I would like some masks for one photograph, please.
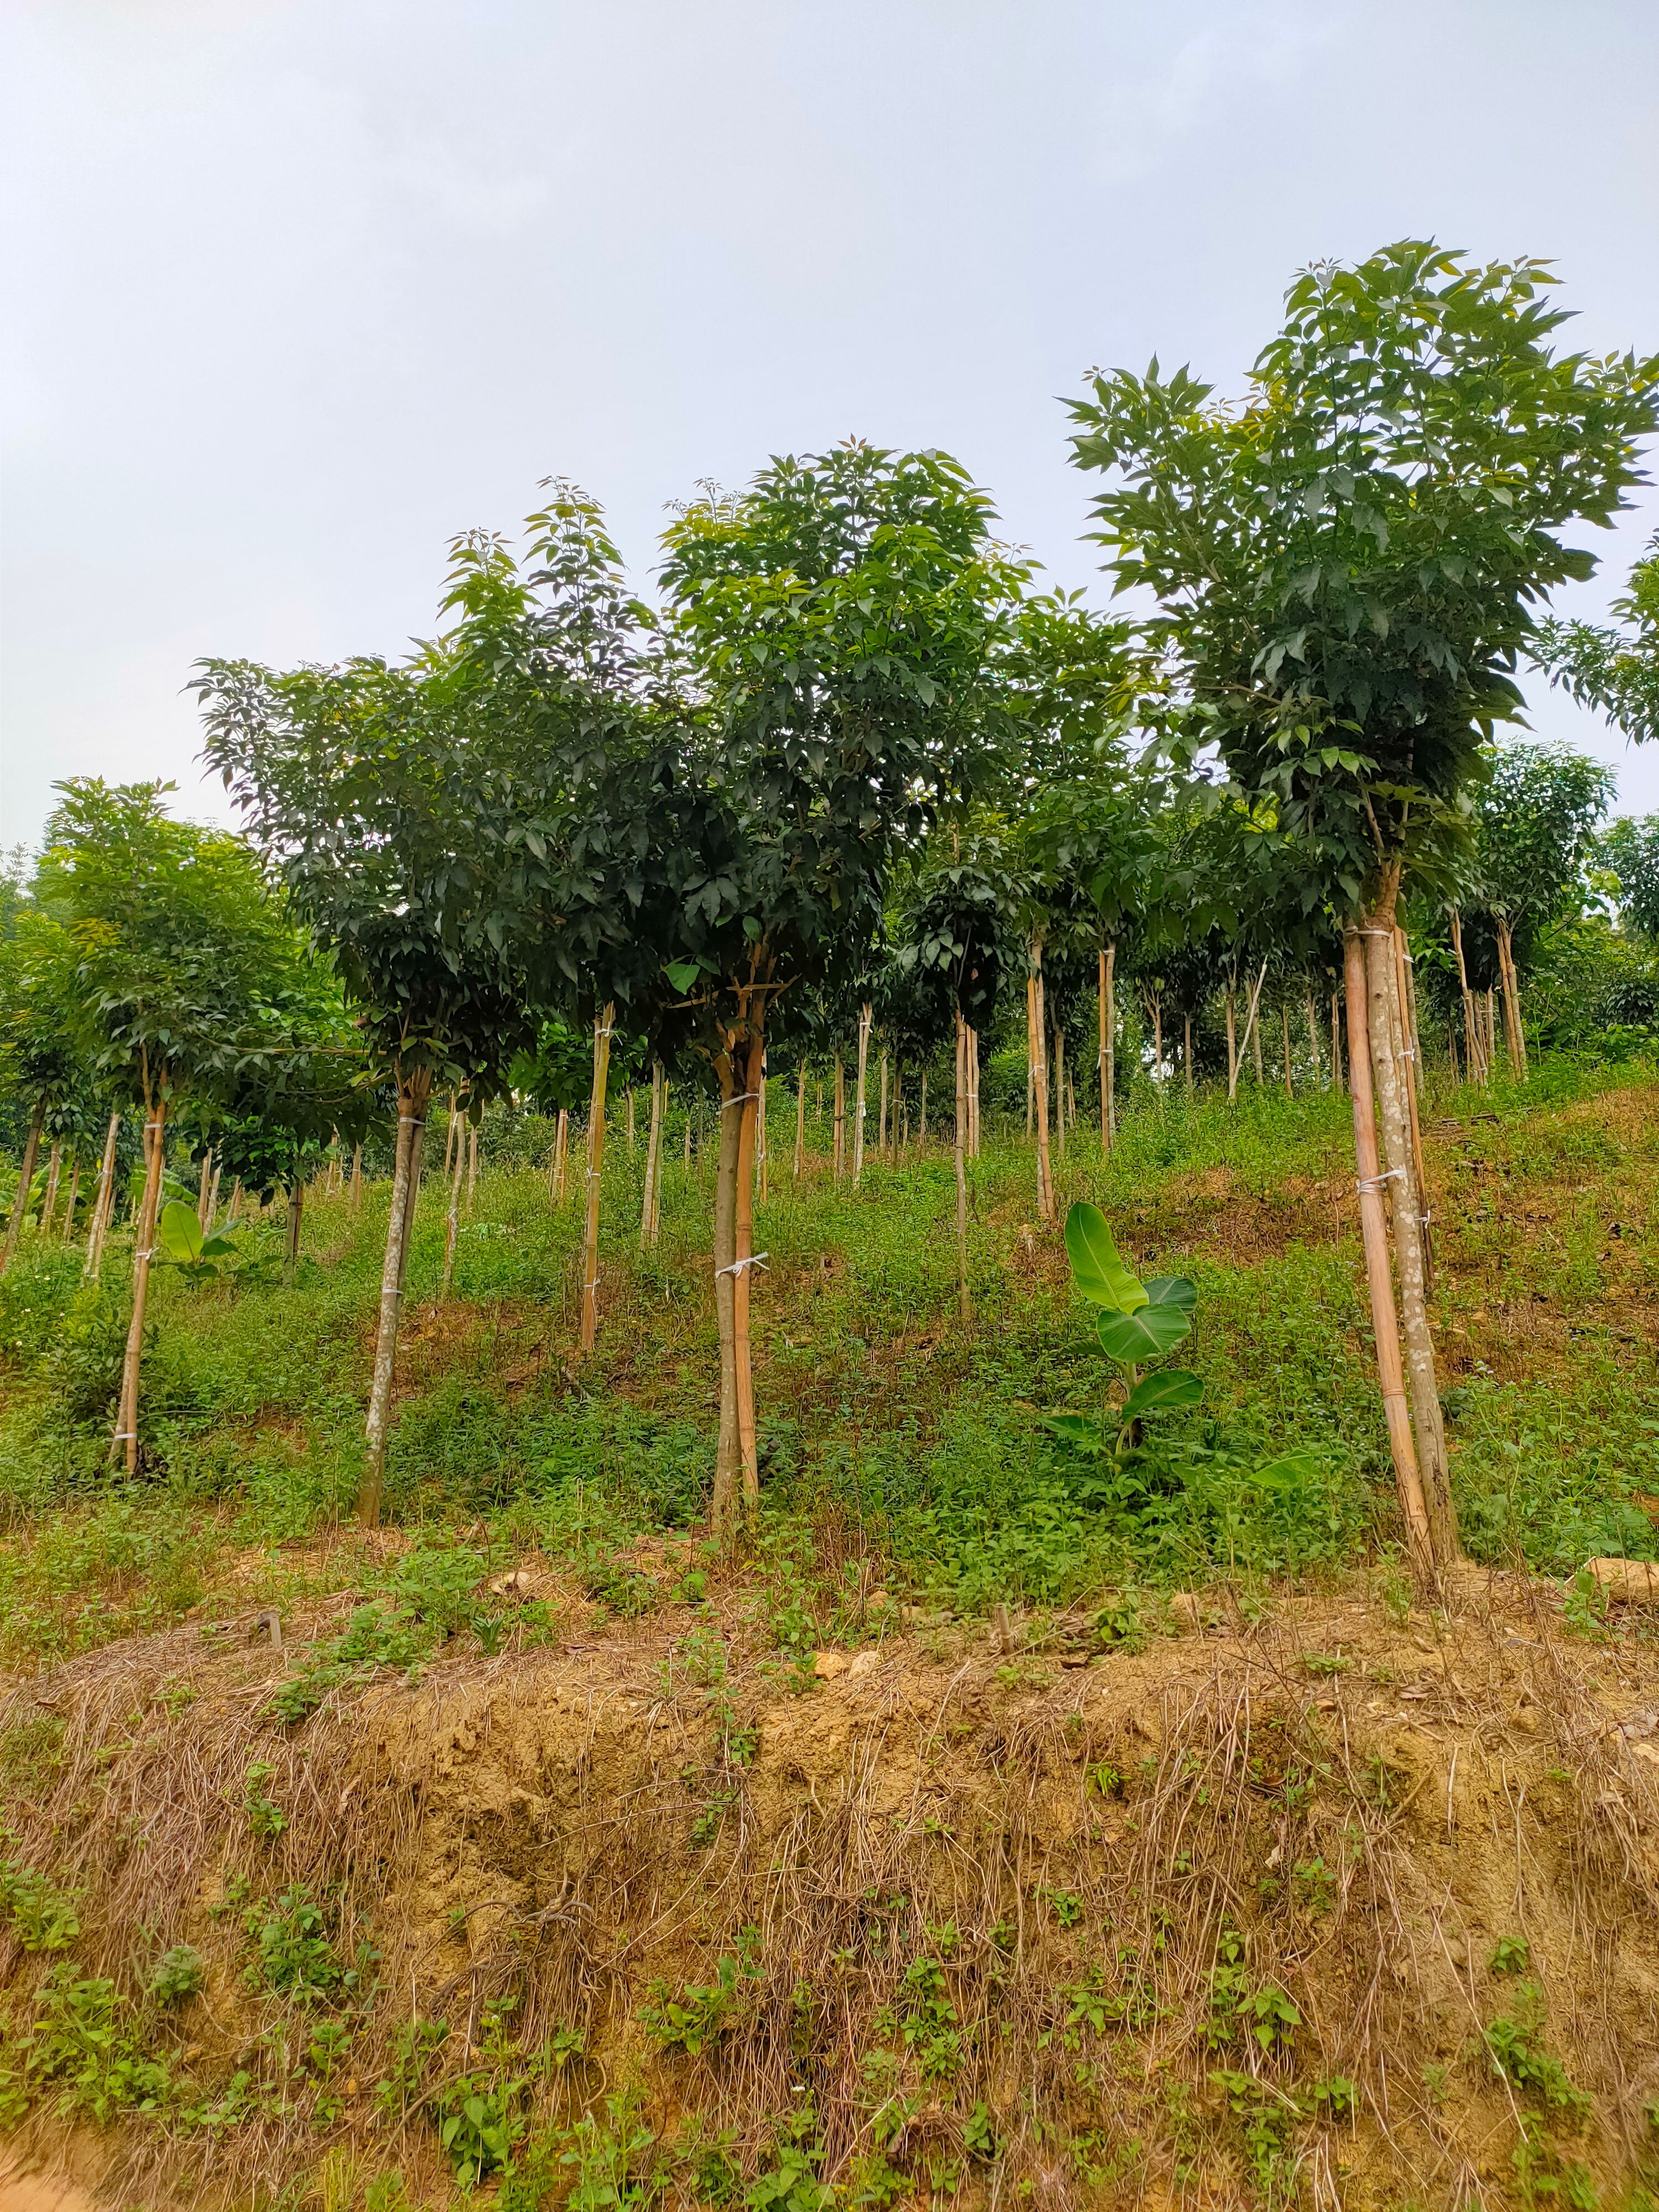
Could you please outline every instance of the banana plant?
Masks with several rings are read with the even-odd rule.
[[[1068,1212],[1064,1233],[1074,1288],[1097,1310],[1096,1330],[1103,1353],[1124,1370],[1125,1396],[1121,1405],[1108,1407],[1106,1424],[1076,1413],[1056,1416],[1050,1425],[1057,1435],[1087,1450],[1098,1451],[1109,1443],[1115,1460],[1121,1462],[1139,1445],[1141,1418],[1152,1412],[1191,1407],[1202,1400],[1201,1379],[1188,1370],[1167,1367],[1143,1376],[1141,1369],[1171,1352],[1190,1332],[1197,1297],[1194,1283],[1184,1277],[1158,1277],[1143,1282],[1124,1264],[1104,1217],[1096,1206],[1079,1200]]]
[[[161,1265],[176,1267],[190,1279],[199,1283],[216,1278],[222,1262],[234,1261],[239,1255],[235,1238],[222,1232],[204,1236],[194,1206],[175,1199],[163,1207],[158,1219],[156,1237],[157,1256]]]

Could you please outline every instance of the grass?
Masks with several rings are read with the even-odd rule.
[[[834,1188],[816,1120],[802,1187],[789,1179],[793,1113],[779,1085],[754,1324],[764,1492],[774,1535],[870,1559],[870,1575],[956,1608],[1292,1571],[1389,1549],[1398,1532],[1370,1359],[1346,1102],[1325,1093],[1138,1101],[1109,1160],[1084,1121],[1055,1164],[1060,1195],[1101,1205],[1142,1272],[1189,1272],[1200,1288],[1199,1323],[1182,1355],[1206,1384],[1199,1413],[1164,1417],[1131,1480],[1109,1480],[1051,1436],[1047,1416],[1096,1404],[1110,1371],[1093,1352],[1056,1234],[1034,1230],[1032,1157],[1016,1123],[1001,1124],[970,1170],[973,1326],[957,1321],[951,1161],[939,1147],[898,1165],[868,1159],[861,1188]],[[355,1492],[387,1191],[379,1185],[355,1216],[346,1197],[308,1196],[303,1261],[293,1283],[154,1284],[140,1482],[106,1474],[103,1415],[124,1331],[125,1243],[112,1248],[101,1291],[81,1285],[78,1254],[29,1246],[0,1288],[0,1657],[37,1663],[183,1618],[344,1588],[358,1570],[332,1535]],[[428,1184],[414,1243],[387,1496],[392,1522],[490,1547],[531,1540],[577,1555],[698,1521],[712,1469],[716,1350],[708,1255],[712,1163],[686,1166],[672,1131],[659,1248],[641,1256],[636,1236],[642,1159],[617,1133],[608,1146],[599,1354],[576,1360],[579,1212],[549,1206],[538,1152],[544,1126],[487,1124],[485,1170],[461,1235],[452,1300],[440,1306],[444,1194]],[[1430,1091],[1426,1123],[1438,1254],[1436,1315],[1458,1503],[1473,1554],[1565,1575],[1595,1552],[1654,1555],[1659,1425],[1653,1361],[1659,1270],[1650,1229],[1659,1086],[1645,1070],[1596,1071],[1549,1060],[1525,1091]]]

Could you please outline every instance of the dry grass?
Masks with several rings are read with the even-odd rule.
[[[250,2066],[289,2106],[213,2140],[137,2123],[105,2146],[106,2187],[247,2190],[308,2171],[332,2143],[365,2172],[395,2166],[431,2201],[447,2188],[428,2108],[471,2066],[489,2001],[516,1992],[523,2045],[573,2027],[585,2049],[539,2092],[542,2124],[563,2126],[629,2086],[665,2142],[695,2116],[750,2173],[765,2165],[778,2122],[810,2088],[830,2179],[867,2173],[878,2146],[915,2191],[952,2167],[973,2203],[1145,2203],[1500,2202],[1523,2118],[1555,2159],[1613,2182],[1648,2152],[1643,2108],[1659,2094],[1659,1764],[1650,1753],[1659,1668],[1651,1646],[1565,1638],[1554,1606],[1522,1577],[1478,1577],[1449,1618],[1395,1620],[1367,1587],[1285,1601],[1260,1622],[1184,1601],[1144,1649],[1097,1655],[1092,1625],[1060,1617],[1012,1624],[1013,1650],[945,1620],[866,1647],[856,1667],[799,1693],[738,1581],[698,1615],[674,1607],[624,1626],[565,1590],[563,1648],[439,1661],[415,1686],[386,1676],[286,1730],[264,1711],[304,1625],[281,1655],[237,1630],[210,1650],[195,1629],[111,1648],[14,1691],[0,1717],[9,1744],[45,1746],[9,1794],[17,1849],[83,1898],[77,1967],[133,1987],[160,1949],[191,1941],[210,1961],[208,1987],[169,2031],[179,2064],[206,2083]],[[371,1933],[381,1953],[380,1997],[356,2030],[341,2110],[319,2125],[318,2087],[295,2065],[295,2006],[244,1985],[251,1950],[237,1913],[214,1912],[238,1874],[266,1899],[298,1881],[334,1899],[342,1948]],[[1526,1940],[1552,2047],[1594,2105],[1582,2125],[1502,2077],[1480,2040],[1514,1990],[1486,1962],[1502,1936]],[[713,1986],[722,1956],[742,1966],[723,2027],[696,2057],[665,2051],[641,2021],[654,1990]],[[415,2094],[389,2116],[373,2101],[398,2021],[437,2017],[453,2030]],[[242,1775],[258,1759],[289,1825],[261,1843],[242,1813]],[[1282,1991],[1298,2024],[1261,2040],[1235,1996]],[[998,2159],[973,2159],[963,2125],[981,2104],[994,2117]],[[14,1948],[0,1956],[15,2010],[42,1967]],[[1353,2083],[1352,2117],[1315,2101],[1316,2084]]]

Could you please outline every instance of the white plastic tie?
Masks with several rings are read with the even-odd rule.
[[[715,1279],[726,1274],[736,1275],[746,1268],[754,1267],[767,1267],[769,1255],[764,1252],[741,1259],[715,1270]]]
[[[747,1091],[734,1096],[723,1103],[720,1109],[722,1113],[732,1106],[740,1105],[760,1097],[762,1094],[757,1091]]]
[[[1372,1177],[1363,1177],[1357,1180],[1355,1188],[1359,1194],[1381,1192],[1390,1180],[1405,1176],[1403,1166],[1397,1166]]]

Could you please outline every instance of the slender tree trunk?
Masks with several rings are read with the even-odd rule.
[[[361,1212],[362,1185],[362,1145],[359,1140],[354,1146],[350,1191],[350,1202],[354,1215]]]
[[[636,1150],[635,1135],[635,1089],[631,1083],[625,1088],[626,1134],[629,1151],[631,1158]]]
[[[927,1134],[927,1070],[924,1064],[921,1076],[918,1115],[918,1152],[925,1150]]]
[[[666,1133],[671,1096],[670,1081],[665,1066],[661,1075],[661,1130],[658,1139],[656,1168],[653,1181],[651,1239],[653,1245],[659,1241],[662,1194],[665,1177]]]
[[[1393,1212],[1406,1378],[1409,1390],[1420,1492],[1427,1516],[1434,1567],[1438,1574],[1459,1555],[1456,1523],[1451,1500],[1433,1350],[1427,1311],[1422,1233],[1423,1203],[1417,1183],[1401,1068],[1403,1030],[1396,991],[1393,881],[1385,880],[1385,899],[1374,909],[1363,933],[1367,982],[1366,1013],[1372,1071],[1377,1092],[1387,1176],[1395,1188]]]
[[[597,1333],[599,1271],[599,1239],[609,1061],[614,1019],[614,1003],[607,1003],[594,1028],[593,1073],[587,1137],[586,1205],[583,1261],[580,1347],[586,1352],[594,1348]]]
[[[1344,1090],[1341,999],[1339,994],[1334,993],[1332,996],[1331,1013],[1332,1032],[1331,1057],[1331,1073],[1333,1088],[1339,1096],[1343,1095]]]
[[[217,1219],[218,1196],[222,1177],[222,1164],[216,1164],[209,1194],[206,1232],[210,1234],[213,1233]]]
[[[555,1136],[550,1156],[547,1189],[547,1197],[550,1206],[556,1205],[560,1192],[562,1161],[561,1157],[561,1139],[563,1133],[562,1122],[563,1117],[562,1112],[556,1119]]]
[[[444,1173],[447,1187],[451,1178],[456,1147],[460,1137],[461,1123],[459,1116],[457,1094],[453,1090],[449,1096]]]
[[[1236,983],[1231,975],[1224,991],[1224,1008],[1228,1058],[1228,1098],[1230,1104],[1236,1099],[1239,1062],[1236,1024]]]
[[[1154,988],[1145,996],[1152,1019],[1154,1040],[1154,1063],[1153,1078],[1160,1106],[1164,1102],[1164,1075],[1161,1007],[1161,992]]]
[[[1294,1099],[1292,1079],[1288,1004],[1281,1003],[1284,1081],[1286,1098]]]
[[[658,1181],[659,1176],[665,1100],[665,1077],[661,1061],[653,1060],[651,1078],[651,1102],[640,1235],[640,1249],[644,1253],[655,1240],[655,1206]]]
[[[684,1135],[684,1165],[688,1176],[692,1165],[692,1111],[689,1102],[685,1112]]]
[[[1465,1048],[1468,1079],[1472,1083],[1483,1080],[1481,1067],[1484,1055],[1480,1048],[1474,997],[1468,981],[1461,927],[1461,913],[1456,905],[1447,908],[1451,940],[1457,965],[1464,1022]]]
[[[1035,935],[1031,943],[1033,1030],[1032,1064],[1035,1071],[1038,1212],[1042,1222],[1052,1223],[1056,1217],[1049,1140],[1049,1112],[1044,981],[1042,966],[1042,947],[1041,935]]]
[[[1039,1053],[1036,1012],[1036,988],[1034,974],[1028,970],[1026,991],[1028,1059],[1025,1115],[1025,1129],[1028,1140],[1034,1137],[1036,1089],[1036,1062]]]
[[[137,1413],[139,1379],[150,1263],[165,1165],[166,1099],[163,1096],[146,1115],[145,1132],[149,1146],[144,1187],[135,1236],[132,1310],[124,1358],[118,1417],[110,1454],[110,1465],[123,1464],[130,1478],[137,1473]]]
[[[70,1175],[61,1231],[62,1237],[66,1243],[71,1240],[77,1198],[80,1171],[79,1142],[71,1146],[70,1157]]]
[[[841,1054],[837,1048],[834,1063],[833,1118],[833,1151],[835,1182],[839,1188],[845,1171],[846,1146],[846,1109],[844,1067]]]
[[[112,1113],[106,1132],[93,1212],[89,1224],[84,1274],[88,1279],[98,1279],[103,1247],[114,1198],[115,1161],[120,1121],[119,1112]]]
[[[737,1190],[735,1194],[732,1318],[742,1505],[745,1519],[754,1514],[758,1505],[758,1459],[750,1336],[750,1310],[756,1258],[753,1243],[753,1188],[760,1091],[764,1082],[763,999],[759,999],[757,1012],[745,1007],[750,1034],[741,1064],[744,1070],[744,1097],[739,1116]]]
[[[1056,1109],[1055,1117],[1056,1151],[1059,1158],[1064,1160],[1066,1146],[1066,1077],[1063,1029],[1056,1027],[1054,1033],[1054,1092]]]
[[[1435,1267],[1420,1109],[1420,1051],[1416,1030],[1408,946],[1404,930],[1396,926],[1393,943],[1393,970],[1399,1033],[1396,1039],[1400,1064],[1407,1073],[1403,1089],[1408,1113],[1408,1127],[1416,1188],[1419,1196],[1420,1231],[1425,1290],[1431,1295],[1434,1290]],[[1433,1500],[1430,1498],[1431,1516],[1433,1521]]]
[[[469,1121],[466,1132],[468,1159],[466,1196],[466,1210],[470,1218],[473,1210],[477,1182],[479,1170],[479,1132],[477,1124]]]
[[[1194,1097],[1194,1083],[1193,1062],[1193,1024],[1190,1012],[1183,1014],[1183,1066],[1185,1091],[1189,1104]]]
[[[1115,1038],[1116,1024],[1115,987],[1115,941],[1108,945],[1105,958],[1104,984],[1106,1027],[1104,1060],[1106,1091],[1104,1114],[1106,1148],[1109,1152],[1117,1130],[1117,1110],[1115,1093]]]
[[[740,1140],[738,1091],[743,1085],[738,1069],[738,1041],[729,1037],[715,1061],[721,1100],[713,1223],[714,1293],[720,1352],[720,1414],[711,1515],[714,1534],[723,1541],[731,1536],[738,1510],[742,1462],[738,1413],[735,1316],[736,1272],[736,1219]]]
[[[864,1136],[866,1109],[868,1053],[873,1007],[866,1001],[860,1008],[858,1029],[855,1108],[853,1146],[853,1182],[855,1188],[860,1184],[864,1155]]]
[[[954,1141],[956,1186],[956,1225],[958,1267],[960,1319],[966,1324],[971,1321],[971,1304],[969,1279],[967,1230],[968,1216],[965,1157],[967,1137],[968,1106],[967,1060],[968,1032],[958,1006],[956,1011],[956,1109]]]
[[[1253,1048],[1255,1079],[1259,1089],[1265,1085],[1265,1073],[1263,1063],[1261,1023],[1256,1019],[1253,1030]]]
[[[207,1229],[212,1154],[212,1147],[209,1146],[203,1152],[199,1181],[198,1216],[198,1224],[205,1236]]]
[[[889,1051],[884,1044],[879,1054],[879,1107],[878,1157],[885,1161],[888,1147],[889,1099]]]
[[[1111,1087],[1108,1069],[1109,1043],[1107,956],[1105,948],[1098,951],[1097,990],[1097,1028],[1098,1031],[1097,1077],[1099,1091],[1101,1146],[1103,1158],[1109,1154],[1111,1140],[1110,1116]]]
[[[1316,1015],[1311,988],[1310,983],[1304,988],[1304,1004],[1310,1053],[1310,1061],[1314,1083],[1317,1086],[1323,1079],[1324,1073]]]
[[[1511,926],[1506,918],[1496,917],[1506,1040],[1512,1072],[1523,1084],[1530,1079],[1522,1012],[1519,979],[1513,957]]]
[[[1421,1587],[1433,1584],[1434,1549],[1419,1468],[1406,1389],[1390,1265],[1368,1038],[1366,940],[1360,927],[1348,927],[1344,934],[1346,994],[1349,1038],[1349,1086],[1352,1096],[1360,1214],[1379,1376],[1400,1502],[1415,1577]]]
[[[795,1137],[793,1165],[793,1181],[798,1184],[804,1170],[806,1084],[807,1060],[803,1054],[799,1066]]]
[[[285,1274],[291,1279],[300,1255],[301,1224],[305,1191],[305,1181],[301,1162],[296,1158],[288,1195],[287,1218],[287,1234],[284,1262]]]
[[[448,1173],[445,1250],[439,1303],[447,1303],[452,1292],[455,1258],[458,1246],[464,1161],[463,1139],[447,1148],[447,1158],[453,1150],[453,1166]],[[452,1121],[455,1109],[452,1101]]]
[[[379,1526],[398,1336],[419,1170],[421,1145],[430,1097],[430,1074],[419,1069],[399,1083],[398,1136],[383,1266],[379,1328],[366,1426],[366,1460],[356,1508],[360,1526],[371,1528]]]
[[[1230,1099],[1236,1096],[1237,1077],[1242,1068],[1244,1053],[1254,1037],[1255,1045],[1255,1061],[1258,1080],[1262,1076],[1258,1018],[1261,995],[1265,978],[1267,962],[1265,957],[1249,999],[1245,1029],[1235,1060]]]
[[[53,1139],[50,1147],[46,1188],[43,1201],[40,1226],[43,1239],[50,1236],[56,1211],[56,1201],[61,1170],[62,1147],[60,1139]]]
[[[979,1158],[981,1151],[980,1068],[979,1033],[972,1025],[967,1025],[965,1033],[968,1058],[969,1150],[970,1158]]]

